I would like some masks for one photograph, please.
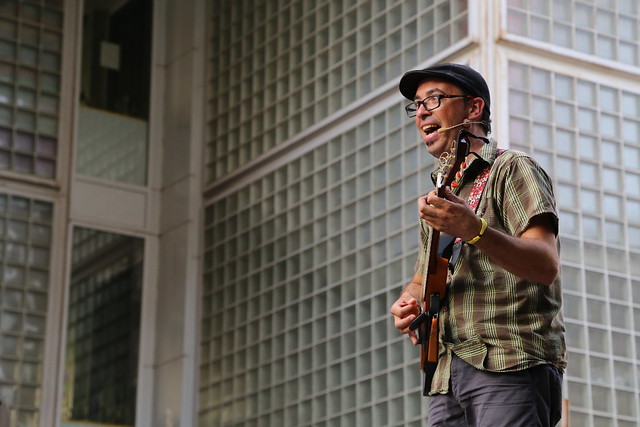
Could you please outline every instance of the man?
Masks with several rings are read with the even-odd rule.
[[[390,309],[397,329],[408,335],[415,346],[419,340],[410,326],[420,312],[423,281],[428,262],[424,236],[428,227],[459,239],[456,259],[451,258],[445,296],[439,313],[440,331],[439,359],[430,390],[429,426],[553,426],[560,420],[562,376],[566,361],[559,272],[558,218],[550,179],[537,163],[524,153],[511,150],[497,150],[497,141],[487,138],[490,129],[490,93],[484,78],[470,67],[459,64],[441,64],[407,72],[400,81],[400,92],[411,101],[406,112],[412,116],[429,153],[437,159],[449,152],[461,128],[478,137],[467,137],[471,153],[466,159],[466,167],[453,185],[444,191],[444,198],[438,197],[435,190],[417,200],[423,242],[413,278]],[[480,186],[482,192],[475,211],[469,204],[473,186]],[[486,182],[478,184],[480,177],[487,168]]]

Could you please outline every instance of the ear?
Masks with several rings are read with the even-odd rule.
[[[472,121],[476,121],[481,119],[484,106],[484,101],[481,97],[476,97],[469,101],[468,106],[468,113],[467,118]]]

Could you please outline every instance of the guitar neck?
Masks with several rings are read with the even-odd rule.
[[[432,273],[430,274],[435,274],[438,272],[433,270],[438,269],[438,263],[437,261],[439,257],[438,248],[439,248],[440,232],[432,227],[431,230],[431,235],[429,253],[429,269]],[[437,187],[436,193],[440,198],[444,198],[445,188],[443,184]],[[424,289],[425,293],[426,298],[426,289]]]
[[[432,270],[438,266],[437,259],[439,258],[438,249],[439,248],[440,232],[432,228],[431,238],[431,242],[429,254],[429,270],[434,273],[436,273]]]

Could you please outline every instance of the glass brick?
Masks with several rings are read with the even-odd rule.
[[[61,66],[60,58],[60,54],[56,53],[48,52],[42,52],[40,56],[40,65],[45,69],[52,71],[56,71],[60,70]]]
[[[22,86],[26,87],[35,88],[37,83],[37,75],[35,70],[33,69],[22,67],[18,67],[18,83]]]
[[[16,132],[14,142],[14,149],[27,152],[32,152],[34,149],[34,135],[32,134],[21,132]]]
[[[23,321],[21,313],[10,312],[4,310],[0,316],[0,332],[12,332],[16,333],[22,331],[23,325]]]
[[[9,104],[13,104],[14,100],[14,90],[13,86],[5,85],[0,85],[0,103]]]
[[[60,53],[62,49],[62,38],[60,34],[52,31],[43,31],[42,36],[42,45],[44,49],[51,51]]]
[[[52,160],[46,159],[36,159],[35,167],[34,171],[36,175],[48,178],[54,178],[56,173],[56,162]]]
[[[605,297],[606,293],[606,286],[603,273],[588,270],[585,274],[586,290],[587,294],[596,296],[597,295]]]
[[[0,58],[11,61],[16,59],[16,46],[13,44],[6,41],[0,40]]]
[[[638,406],[637,406],[635,394],[632,392],[621,390],[615,390],[616,408],[615,412],[619,415],[630,417],[638,417]],[[635,423],[629,421],[628,425],[631,426]],[[629,378],[632,378],[632,375],[629,375]]]
[[[609,412],[612,410],[612,396],[611,389],[606,387],[596,386],[591,386],[592,394],[592,408],[598,411]]]
[[[6,19],[0,19],[0,37],[10,40],[15,40],[17,36],[17,25],[15,21]]]
[[[12,108],[9,108],[0,106],[0,125],[10,127],[14,126],[13,125],[13,112]]]
[[[613,362],[614,366],[615,382],[615,386],[620,387],[634,387],[633,364],[625,362],[614,360]]]
[[[14,158],[13,169],[20,172],[28,173],[32,173],[34,169],[34,160],[32,156],[20,154],[15,153]]]
[[[19,47],[18,54],[18,61],[29,66],[36,67],[38,64],[38,52],[36,49],[28,47],[23,45]]]

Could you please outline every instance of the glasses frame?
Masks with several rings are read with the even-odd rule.
[[[459,95],[439,94],[437,95],[433,95],[423,98],[425,99],[415,101],[410,103],[405,106],[405,112],[409,118],[414,118],[417,114],[417,112],[421,105],[423,106],[426,111],[432,111],[436,109],[441,106],[441,99],[460,98],[475,98],[470,95]],[[430,99],[437,100],[437,105],[430,108],[427,107],[427,103],[428,103]]]

